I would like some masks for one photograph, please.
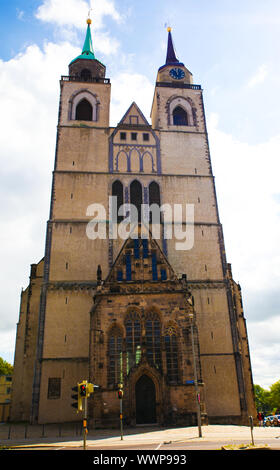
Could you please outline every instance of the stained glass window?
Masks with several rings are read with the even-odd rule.
[[[113,327],[109,333],[108,340],[108,359],[109,363],[108,372],[108,385],[115,385],[122,383],[123,379],[123,373],[122,340],[122,335],[120,329],[117,327]]]
[[[141,323],[139,314],[136,312],[130,312],[127,316],[125,321],[126,335],[126,345],[127,365],[127,374],[129,373],[130,369],[140,362],[141,358]]]
[[[179,378],[178,363],[178,343],[176,331],[174,327],[170,327],[166,330],[164,339],[165,341],[166,360],[167,370],[167,377],[169,382],[174,383],[178,383]]]

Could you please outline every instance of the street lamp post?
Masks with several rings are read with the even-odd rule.
[[[194,316],[193,313],[190,313],[189,316],[191,324],[191,331],[192,349],[193,359],[194,377],[195,393],[196,397],[197,417],[198,429],[199,433],[199,437],[202,437],[201,422],[200,396],[199,393],[197,374],[196,359],[195,351],[194,338],[193,324],[193,320]]]

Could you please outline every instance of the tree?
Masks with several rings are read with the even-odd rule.
[[[257,411],[262,411],[266,414],[271,414],[277,412],[279,415],[280,407],[280,380],[270,386],[270,390],[266,390],[262,388],[262,387],[258,385],[254,385],[255,399]]]
[[[270,390],[270,396],[269,400],[270,400],[271,409],[275,412],[276,410],[280,410],[280,380],[275,383],[271,385]]]
[[[0,356],[0,375],[12,375],[13,371],[13,366],[6,361],[2,358]]]
[[[259,385],[254,385],[255,398],[256,406],[258,412],[260,411],[265,413],[266,414],[270,411],[271,407],[270,400],[270,393],[269,391],[264,389]]]

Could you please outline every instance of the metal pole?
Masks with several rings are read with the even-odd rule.
[[[122,403],[123,401],[121,397],[120,402],[120,426],[121,436],[121,440],[123,440],[123,403]]]
[[[200,437],[202,437],[201,424],[201,414],[200,405],[199,392],[197,374],[196,361],[195,350],[194,339],[193,326],[192,317],[191,320],[191,328],[192,348],[193,357],[194,377],[195,393],[196,397],[197,417],[199,436]]]
[[[251,416],[249,416],[250,425],[251,431],[251,435],[252,445],[254,446],[253,430],[254,425],[253,422],[253,417]]]
[[[86,450],[86,444],[87,426],[87,397],[85,397],[84,400],[84,411],[83,428],[83,449]]]

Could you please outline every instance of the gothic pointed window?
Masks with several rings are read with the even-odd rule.
[[[74,93],[71,97],[69,101],[69,118],[72,120],[97,121],[98,121],[98,110],[99,102],[97,96],[86,90],[81,90]]]
[[[167,375],[167,379],[169,383],[178,383],[179,378],[178,363],[178,340],[176,330],[174,327],[170,326],[166,331],[164,336],[165,348],[166,357]]]
[[[154,182],[151,182],[149,186],[149,207],[151,208],[150,213],[150,223],[160,223],[160,207],[161,203],[160,198],[160,189],[158,183]],[[158,207],[150,207],[155,204]]]
[[[147,358],[149,363],[157,368],[161,368],[161,326],[159,317],[157,313],[153,312],[149,312],[146,317],[145,322],[146,347],[147,354]]]
[[[173,114],[173,124],[179,126],[187,126],[188,124],[188,117],[187,112],[180,106],[178,106],[174,109]]]
[[[141,220],[141,215],[142,195],[142,187],[140,183],[136,180],[135,180],[131,183],[130,188],[130,203],[134,205],[136,207],[138,215],[138,222],[142,221]]]
[[[108,382],[109,386],[114,386],[123,381],[123,365],[122,342],[122,334],[120,329],[116,326],[110,330],[108,337]]]
[[[91,121],[92,121],[93,111],[92,105],[91,104],[88,100],[84,98],[79,103],[76,108],[76,120]]]
[[[126,362],[127,374],[129,373],[130,369],[139,363],[141,359],[141,323],[140,316],[136,311],[131,311],[127,316],[125,320],[126,336]]]
[[[117,220],[118,224],[119,223],[123,220],[123,216],[119,215],[119,210],[120,208],[123,204],[123,184],[118,180],[113,183],[112,188],[112,196],[116,197],[117,198],[116,203],[118,204],[113,205],[113,211],[116,211],[116,215],[114,212],[112,215],[113,220]]]

